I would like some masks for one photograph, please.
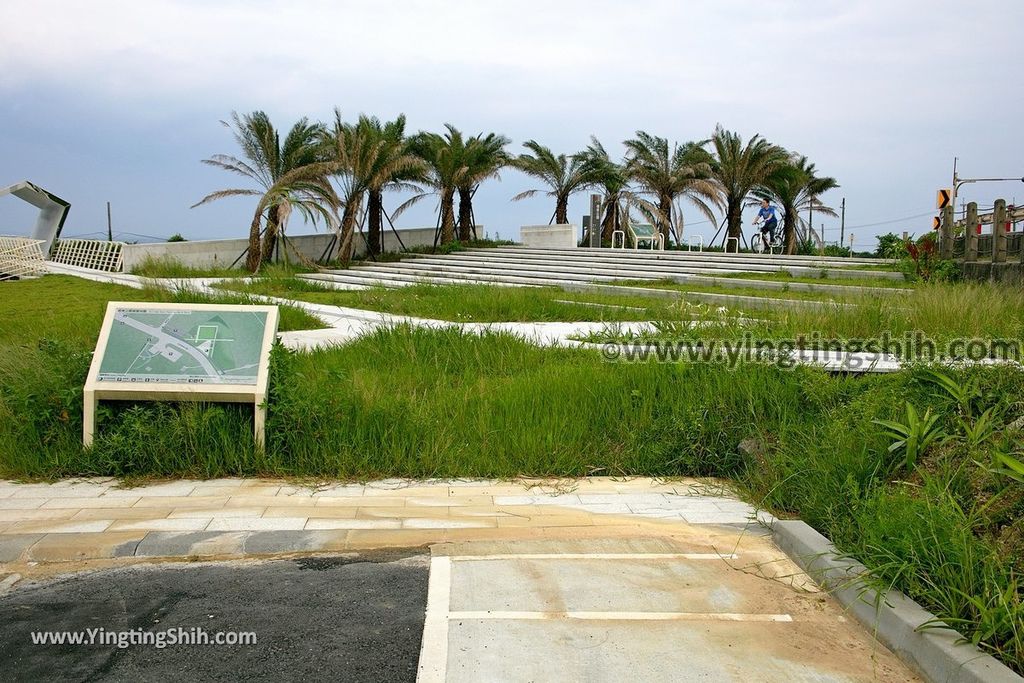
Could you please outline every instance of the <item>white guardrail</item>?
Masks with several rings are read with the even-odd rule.
[[[45,265],[42,250],[43,240],[11,236],[0,236],[0,280],[15,279],[38,276],[45,273]]]
[[[55,253],[52,260],[57,263],[107,272],[120,272],[122,268],[122,249],[126,243],[114,241],[71,239],[60,239]]]

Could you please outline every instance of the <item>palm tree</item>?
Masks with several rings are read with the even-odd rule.
[[[322,146],[330,164],[331,171],[340,190],[339,197],[344,208],[340,223],[339,257],[344,263],[351,259],[355,227],[363,206],[364,198],[407,174],[415,173],[423,167],[421,161],[412,155],[403,152],[393,142],[394,129],[387,134],[378,134],[379,121],[376,127],[371,120],[364,118],[354,125],[342,121],[340,109],[335,108],[335,117],[332,128],[322,134]]]
[[[395,216],[427,196],[437,195],[439,199],[439,222],[441,230],[441,244],[447,244],[455,239],[455,225],[454,196],[459,187],[471,181],[468,167],[465,162],[466,150],[466,141],[462,133],[450,124],[445,124],[447,132],[443,135],[429,132],[422,132],[411,138],[409,144],[409,151],[425,162],[426,172],[420,182],[429,188],[429,192],[423,192],[411,198],[396,210]]]
[[[783,233],[785,240],[785,253],[792,254],[796,251],[798,231],[805,234],[814,228],[799,215],[804,209],[811,209],[824,215],[835,216],[835,210],[820,201],[819,196],[832,189],[839,187],[838,183],[833,177],[817,177],[815,165],[809,162],[806,156],[793,155],[787,163],[779,167],[769,177],[763,186],[753,189],[753,195],[758,199],[766,199],[780,206],[783,213]]]
[[[338,206],[338,200],[327,178],[327,168],[318,155],[317,140],[322,130],[320,124],[312,124],[304,117],[294,124],[283,142],[265,112],[257,111],[242,116],[232,111],[230,122],[221,121],[232,132],[245,160],[219,153],[202,162],[235,173],[256,182],[258,189],[228,189],[211,193],[195,204],[192,208],[220,198],[232,196],[251,196],[260,197],[250,228],[249,243],[246,266],[252,273],[271,257],[279,232],[283,232],[292,208],[298,209],[306,219],[314,223],[321,217],[330,222]],[[260,244],[261,226],[266,211],[266,227],[264,243]]]
[[[630,175],[641,187],[643,193],[656,199],[658,210],[654,217],[657,226],[663,237],[663,244],[668,245],[670,236],[674,234],[678,243],[683,236],[674,214],[681,220],[681,213],[676,206],[677,198],[685,197],[711,221],[716,220],[711,206],[719,206],[719,195],[715,184],[710,180],[711,170],[711,159],[704,147],[709,141],[689,142],[669,145],[667,139],[651,135],[643,131],[636,131],[636,138],[624,142],[628,150],[627,169]]]
[[[743,203],[754,188],[764,185],[772,173],[787,162],[788,154],[784,149],[756,135],[744,145],[741,137],[736,133],[726,130],[719,124],[711,140],[715,152],[711,164],[711,176],[715,182],[726,210],[727,238],[734,237],[738,240],[741,236]]]
[[[585,158],[579,154],[568,156],[561,154],[556,156],[550,149],[531,139],[523,144],[533,154],[522,154],[513,162],[514,166],[525,173],[541,180],[551,188],[546,194],[555,198],[556,204],[552,222],[562,225],[568,224],[568,201],[571,195],[586,188],[595,182],[593,169],[587,165]],[[518,201],[535,195],[542,190],[532,189],[520,193],[513,197],[513,201]]]
[[[404,133],[406,120],[404,114],[400,114],[396,119],[382,124],[378,118],[360,115],[356,126],[368,140],[375,140],[379,147],[376,161],[376,165],[392,172],[390,176],[386,173],[370,172],[370,181],[367,187],[367,220],[368,224],[367,239],[368,250],[373,256],[381,252],[383,216],[383,193],[385,189],[409,189],[413,187],[410,182],[420,177],[425,170],[425,164],[417,157],[409,153],[407,140]]]
[[[458,219],[459,239],[464,242],[470,240],[475,227],[472,199],[480,184],[485,180],[498,177],[499,170],[510,162],[505,148],[511,141],[503,135],[491,133],[485,136],[482,134],[469,138],[466,142],[463,158],[465,171],[458,185],[459,203]]]
[[[630,220],[632,209],[636,208],[644,215],[656,221],[659,211],[657,207],[630,190],[628,170],[625,164],[612,161],[607,151],[596,137],[592,135],[591,143],[581,154],[594,180],[594,184],[604,189],[600,211],[601,241],[611,241],[614,231],[623,230],[624,224]]]

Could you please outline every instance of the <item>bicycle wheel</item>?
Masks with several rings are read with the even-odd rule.
[[[765,242],[763,236],[759,234],[755,234],[751,239],[751,250],[755,253],[762,254],[765,250]]]

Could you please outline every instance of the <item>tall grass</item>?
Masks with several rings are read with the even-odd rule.
[[[152,256],[146,256],[141,263],[131,270],[133,274],[145,277],[158,278],[173,278],[178,279],[208,277],[244,277],[251,274],[239,267],[219,266],[198,267],[188,266],[169,256],[158,257]]]
[[[898,297],[871,295],[838,299],[835,304],[811,308],[790,307],[762,308],[745,312],[742,305],[728,307],[730,316],[749,315],[741,330],[725,324],[696,328],[674,324],[670,319],[659,325],[657,331],[640,335],[642,340],[659,340],[738,339],[744,330],[757,339],[775,339],[798,340],[803,336],[808,347],[816,334],[824,341],[845,345],[856,341],[889,339],[886,349],[895,353],[908,334],[912,336],[919,333],[940,344],[956,339],[1002,340],[1020,342],[1024,340],[1024,288],[983,283],[923,284],[907,295]],[[615,333],[592,335],[590,341],[625,341],[634,337]],[[720,319],[722,315],[708,314],[708,319]]]
[[[794,309],[774,312],[775,329],[784,334],[817,331],[839,339],[878,337],[885,331],[894,336],[919,331],[935,339],[970,338],[999,339],[1024,339],[1024,288],[983,283],[965,283],[955,285],[935,284],[921,285],[910,295],[898,298],[866,297],[855,307],[834,307],[816,311]]]

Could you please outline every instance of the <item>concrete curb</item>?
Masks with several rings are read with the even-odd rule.
[[[997,660],[969,643],[963,643],[960,634],[951,629],[918,630],[921,625],[937,618],[914,601],[897,591],[889,591],[883,599],[860,578],[866,569],[863,565],[840,556],[830,541],[804,522],[797,520],[777,520],[771,527],[775,543],[817,582],[828,589],[852,615],[875,635],[877,639],[932,683],[1023,683],[1023,679]]]

